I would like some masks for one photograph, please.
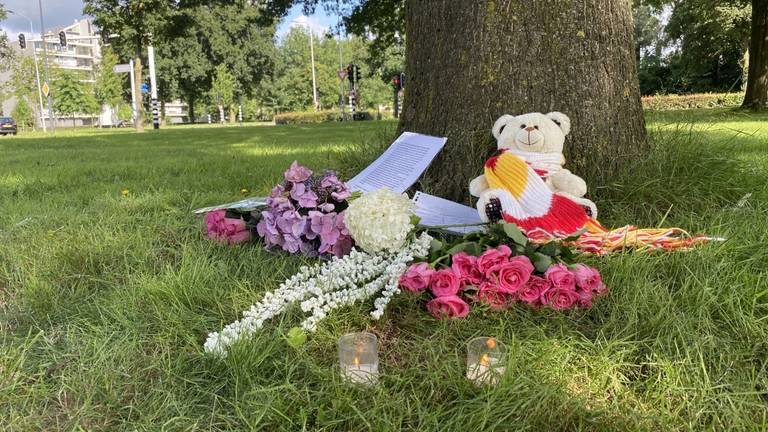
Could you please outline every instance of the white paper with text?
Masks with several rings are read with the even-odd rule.
[[[404,132],[380,157],[356,176],[347,182],[350,188],[355,191],[368,192],[385,187],[397,193],[403,193],[417,181],[446,143],[447,138],[430,136],[408,132]]]

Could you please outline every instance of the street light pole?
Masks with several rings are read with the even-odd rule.
[[[41,87],[39,69],[38,61],[35,48],[34,43],[30,41],[32,44],[32,48],[33,56],[35,67],[35,73],[36,83],[38,91],[39,107],[39,112],[40,114],[39,119],[44,132],[47,132],[47,128],[44,117],[44,110]],[[31,19],[24,15],[20,13],[13,11],[7,11],[19,16],[29,21],[30,27],[30,39],[34,37],[33,23]]]
[[[45,38],[45,30],[43,16],[42,0],[38,0],[40,17],[41,27],[41,42],[43,45],[43,55],[45,74],[45,80],[49,87],[49,91],[47,97],[47,104],[49,116],[51,123],[51,128],[53,133],[55,134],[55,119],[53,115],[52,100],[50,91],[49,66],[48,68],[47,48]]]
[[[311,60],[312,71],[313,91],[313,98],[314,108],[316,112],[318,109],[318,98],[316,80],[315,64],[314,57],[313,38],[312,29],[308,26],[310,40]]]

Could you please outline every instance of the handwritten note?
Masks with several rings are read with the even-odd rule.
[[[348,182],[351,189],[356,191],[367,192],[386,187],[395,192],[402,193],[414,184],[445,145],[447,138],[430,136],[408,132],[404,132],[379,158]]]

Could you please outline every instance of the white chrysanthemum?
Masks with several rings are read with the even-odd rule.
[[[402,248],[408,235],[413,228],[411,219],[413,205],[407,195],[393,192],[386,188],[382,188],[375,191],[364,194],[360,197],[351,201],[344,213],[344,221],[357,246],[369,253],[384,251],[394,252]]]

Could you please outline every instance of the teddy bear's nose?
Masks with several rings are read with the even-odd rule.
[[[525,128],[525,130],[528,132],[533,132],[531,131],[535,130],[535,127],[530,126]]]

